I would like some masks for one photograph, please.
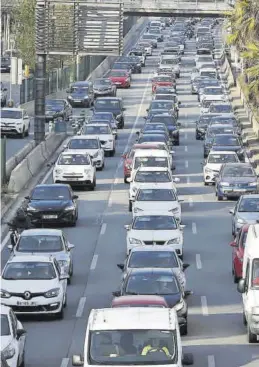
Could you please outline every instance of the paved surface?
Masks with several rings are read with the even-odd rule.
[[[176,176],[182,180],[178,185],[180,197],[184,199],[183,208],[183,222],[186,226],[184,231],[185,241],[185,261],[192,265],[187,271],[187,288],[193,290],[194,294],[188,298],[189,310],[189,335],[182,338],[187,351],[194,353],[195,362],[194,367],[259,367],[259,353],[257,345],[248,345],[246,338],[246,331],[242,323],[241,298],[234,285],[231,273],[231,249],[228,244],[231,239],[231,225],[228,209],[233,207],[233,202],[216,202],[213,187],[205,187],[202,182],[202,142],[196,141],[194,133],[194,122],[199,115],[198,98],[190,94],[190,72],[193,64],[195,49],[194,39],[187,42],[187,51],[182,60],[182,74],[178,84],[179,98],[182,102],[179,120],[183,123],[180,146],[174,148],[176,152]],[[126,110],[126,128],[118,134],[116,157],[107,158],[105,170],[97,173],[97,187],[95,192],[79,192],[79,220],[76,228],[68,228],[64,229],[70,241],[75,244],[74,257],[74,276],[68,290],[68,305],[65,311],[65,317],[63,321],[31,320],[23,321],[27,332],[26,367],[71,367],[71,354],[82,353],[87,318],[91,308],[109,307],[112,299],[111,292],[117,289],[121,278],[121,273],[115,264],[123,262],[126,252],[126,233],[123,225],[131,223],[131,215],[128,211],[128,185],[123,183],[123,173],[121,165],[121,155],[126,147],[135,141],[135,130],[144,124],[144,117],[151,98],[151,88],[150,79],[158,60],[155,55],[148,59],[147,66],[140,75],[133,75],[132,88],[117,93],[124,98]],[[4,249],[2,255],[2,264],[8,259],[8,251]],[[48,177],[47,182],[53,182]]]

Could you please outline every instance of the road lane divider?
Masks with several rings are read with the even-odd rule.
[[[192,232],[193,234],[197,234],[197,227],[195,222],[193,222],[192,225]]]
[[[193,201],[192,197],[189,197],[188,202],[189,200],[189,207],[193,207]],[[188,183],[188,182],[187,181],[187,183]]]
[[[63,358],[61,362],[61,363],[60,367],[67,367],[69,363],[69,358]]]
[[[103,223],[101,227],[100,235],[104,235],[106,231],[107,225],[106,223]]]
[[[208,358],[208,367],[215,367],[216,366],[215,362],[215,358],[214,355],[209,355]]]
[[[90,267],[90,270],[95,270],[95,269],[97,265],[98,258],[98,254],[95,254],[93,257]]]
[[[198,270],[201,270],[202,269],[202,265],[201,256],[200,254],[196,254],[196,266]]]
[[[208,309],[207,300],[206,296],[201,296],[201,304],[202,312],[203,316],[208,316],[209,314]]]
[[[84,309],[86,301],[86,297],[81,297],[79,301],[78,308],[77,307],[76,317],[78,318],[82,317],[82,316]]]

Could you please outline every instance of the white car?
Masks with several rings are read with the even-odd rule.
[[[21,323],[17,318],[15,314],[11,308],[7,306],[1,305],[1,352],[6,360],[9,367],[24,367],[25,348],[26,336],[26,332],[23,327]]]
[[[56,259],[52,257],[33,255],[25,255],[27,256],[10,257],[3,269],[1,277],[1,290],[0,292],[1,304],[11,307],[16,314],[20,314],[55,315],[59,320],[63,318],[64,307],[66,307],[67,297],[67,281],[68,275],[62,274],[58,263]]]
[[[176,193],[173,189],[168,189],[160,188],[154,184],[150,184],[148,188],[139,189],[132,203],[132,207],[133,217],[141,213],[150,212],[151,210],[154,212],[168,213],[172,213],[180,223],[181,221],[181,205],[180,203],[184,200],[179,200]]]
[[[168,170],[172,169],[172,157],[166,150],[152,149],[137,149],[135,152],[132,162],[132,169],[131,174],[134,175],[138,168],[141,167],[164,167],[170,169]]]
[[[136,194],[139,189],[149,188],[151,183],[160,188],[171,189],[177,194],[177,190],[175,186],[174,182],[178,182],[181,180],[178,178],[173,178],[171,170],[167,168],[151,167],[140,167],[133,176],[132,175],[128,180],[130,183],[129,194],[129,211],[132,211],[132,202],[135,198]]]
[[[215,151],[211,150],[204,164],[203,170],[204,182],[205,185],[211,184],[215,184],[215,180],[219,172],[222,165],[222,164],[227,163],[236,163],[240,162],[236,152],[226,151]]]
[[[68,151],[65,151],[61,153],[54,167],[53,172],[53,183],[64,183],[69,184],[72,186],[80,186],[94,190],[96,186],[96,169],[89,154],[80,153],[76,150],[72,150]]]
[[[109,125],[110,124],[103,124],[99,123],[97,124],[91,123],[86,125],[82,128],[81,135],[85,136],[86,135],[93,135],[99,137],[99,139],[101,143],[101,147],[103,148],[104,152],[108,154],[110,156],[114,156],[116,150],[115,149],[115,137]]]
[[[153,52],[153,48],[150,42],[146,42],[142,41],[143,42],[139,42],[138,45],[139,46],[144,48],[147,56],[152,56]]]
[[[64,147],[66,150],[66,152],[75,151],[75,149],[79,153],[89,154],[91,157],[94,164],[96,168],[101,170],[104,168],[105,164],[105,160],[104,151],[101,145],[101,144],[100,140],[98,136],[89,135],[89,136],[85,135],[83,136],[76,136],[72,137],[69,141]]]
[[[213,97],[215,97],[223,102],[227,101],[227,97],[226,93],[221,86],[213,86],[209,87],[209,86],[202,89],[202,93],[200,93],[200,101],[201,101],[206,98],[207,99],[216,99]]]
[[[30,125],[30,119],[27,113],[24,109],[18,108],[3,108],[1,109],[1,113],[0,126],[1,134],[6,135],[16,135],[22,138],[29,135]]]
[[[210,55],[196,55],[195,60],[197,69],[201,68],[200,67],[200,65],[205,64],[203,63],[213,62],[213,57]]]
[[[171,70],[175,73],[177,77],[180,77],[180,68],[179,61],[180,63],[179,57],[177,57],[170,55],[162,55],[160,60],[159,67],[167,68],[171,68]]]
[[[163,214],[159,213],[148,212],[144,213],[140,213],[134,217],[131,225],[126,225],[125,227],[127,231],[127,256],[134,247],[150,245],[169,246],[175,249],[176,252],[181,259],[183,258],[183,230],[184,226],[180,225],[173,214],[169,213]]]
[[[16,256],[23,256],[32,254],[37,255],[52,256],[56,258],[59,264],[61,271],[69,276],[68,283],[70,283],[71,278],[73,274],[73,261],[72,250],[75,246],[69,242],[66,237],[62,230],[58,229],[36,228],[38,229],[30,229],[22,231],[14,248],[11,244],[7,246],[12,252]]]
[[[217,79],[218,75],[217,70],[214,68],[203,68],[205,69],[200,69],[199,74],[201,77],[205,77]]]
[[[200,114],[204,114],[209,112],[210,106],[212,103],[222,101],[222,100],[221,96],[214,95],[216,96],[208,96],[202,99],[201,103],[199,105],[201,108],[200,112],[202,113]]]

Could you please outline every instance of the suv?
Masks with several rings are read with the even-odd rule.
[[[93,105],[94,101],[94,94],[93,83],[88,81],[80,81],[72,84],[69,89],[66,90],[67,93],[69,93],[67,99],[72,107],[89,107]]]
[[[122,98],[116,97],[102,97],[96,99],[93,109],[94,113],[99,112],[112,112],[117,121],[117,125],[120,130],[124,127],[124,111],[127,110],[123,107],[123,103]]]

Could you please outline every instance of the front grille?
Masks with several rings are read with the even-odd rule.
[[[10,292],[11,296],[19,297],[24,299],[27,300],[24,296],[24,293],[11,293]],[[44,293],[40,292],[42,293],[31,293],[31,295],[30,299],[37,297],[44,296]]]
[[[70,179],[71,177],[71,179],[76,178],[83,178],[84,176],[80,174],[76,175],[74,175],[64,174],[63,177],[66,178]]]
[[[12,308],[14,312],[27,313],[47,312],[54,311],[58,309],[60,305],[58,302],[55,306],[45,305],[39,306],[41,305],[35,306],[12,306]]]
[[[165,241],[144,241],[144,244],[147,245],[164,245],[165,243]]]
[[[106,141],[100,140],[101,144],[104,145],[108,142]]]

